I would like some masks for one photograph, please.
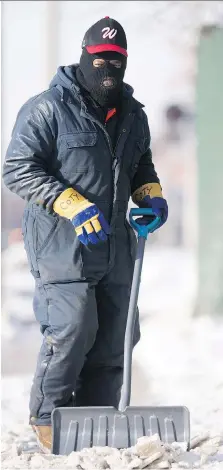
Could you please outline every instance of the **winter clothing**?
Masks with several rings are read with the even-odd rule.
[[[146,225],[150,223],[154,218],[154,217],[155,216],[160,218],[161,219],[158,227],[159,229],[166,221],[168,217],[168,207],[167,202],[164,198],[158,197],[150,198],[150,196],[146,196],[139,204],[139,207],[146,208],[152,208],[153,212],[154,216],[147,216],[144,216],[137,219],[137,223],[141,225]]]
[[[127,47],[127,42],[124,30],[118,22],[106,16],[90,27],[85,34],[82,44],[82,54],[80,60],[80,66],[77,72],[77,79],[91,95],[94,100],[102,106],[112,107],[116,106],[121,96],[124,75],[126,67]],[[114,63],[119,61],[119,65]],[[96,60],[97,64],[93,64]],[[101,62],[103,58],[104,63]]]
[[[159,183],[150,182],[152,183],[147,183],[137,188],[132,195],[132,197],[133,201],[137,204],[143,200],[146,196],[149,196],[151,198],[159,197],[163,198],[162,191],[162,189]]]
[[[110,138],[110,143],[114,152],[116,144],[120,134],[120,124],[124,118],[126,109],[125,101],[122,95],[119,102],[114,108],[109,109],[106,107],[102,107],[92,99],[91,95],[86,90],[82,88],[82,93],[84,93],[84,99],[86,103],[89,113],[95,116],[100,122],[106,130]],[[76,70],[76,75],[78,79],[78,84],[79,82],[81,87],[82,85],[78,75],[79,67]],[[124,109],[121,108],[120,104],[121,104]]]
[[[166,222],[168,215],[168,207],[167,202],[164,198],[158,197],[150,198],[150,196],[146,196],[143,200],[147,207],[151,207],[153,211],[153,212],[156,216],[161,218],[161,222],[160,226],[164,224]],[[138,206],[142,207],[141,205]]]
[[[120,98],[122,90],[123,82],[126,66],[126,58],[120,56],[120,54],[112,52],[106,52],[98,54],[89,54],[85,48],[83,50],[80,61],[77,78],[95,101],[102,107],[112,107],[116,105]]]
[[[89,243],[95,244],[101,241],[107,240],[107,236],[110,232],[110,229],[103,215],[96,205],[91,203],[75,190],[71,188],[67,188],[55,201],[53,207],[55,212],[71,221],[75,228],[76,233],[80,241],[85,245]]]
[[[159,227],[161,227],[166,221],[168,217],[168,206],[167,201],[163,198],[162,191],[160,184],[156,183],[150,183],[144,185],[136,190],[132,196],[133,200],[139,207],[146,208],[152,208],[154,215],[161,218]],[[149,223],[155,217],[151,216],[144,216],[137,219],[137,223],[141,225]]]
[[[127,41],[125,33],[123,28],[116,20],[112,19],[107,16],[97,22],[89,28],[84,37],[82,44],[82,48],[86,48],[88,52],[92,54],[96,54],[100,52],[108,51],[117,52],[127,57]]]
[[[13,131],[11,141],[8,148],[3,169],[3,179],[9,189],[30,203],[37,204],[55,217],[53,206],[55,200],[67,187],[73,187],[81,193],[92,202],[100,202],[100,207],[104,209],[104,214],[108,222],[119,210],[127,208],[129,197],[136,189],[150,181],[159,182],[151,157],[149,128],[143,106],[132,97],[133,89],[125,84],[123,91],[123,111],[120,117],[117,135],[117,147],[114,153],[112,143],[106,129],[98,119],[89,112],[75,78],[76,66],[60,67],[48,90],[29,100],[20,110]]]
[[[126,219],[129,197],[140,187],[149,182],[159,182],[151,157],[149,128],[143,106],[133,98],[131,88],[124,84],[119,119],[115,114],[111,119],[117,119],[112,141],[110,135],[94,107],[76,81],[76,66],[60,67],[48,90],[29,100],[20,110],[12,134],[3,169],[3,176],[6,186],[27,201],[23,222],[23,236],[31,270],[36,282],[34,301],[34,311],[44,337],[38,360],[30,401],[30,422],[36,425],[49,425],[51,421],[50,415],[54,407],[68,405],[74,392],[74,404],[79,405],[118,405],[123,373],[124,337],[135,255],[136,237]],[[54,211],[54,204],[69,188],[74,190],[95,207],[102,213],[111,230],[107,240],[101,243],[85,245],[81,243],[70,220]],[[138,317],[135,326],[134,345],[140,338]],[[76,229],[86,222],[86,217],[75,224]]]

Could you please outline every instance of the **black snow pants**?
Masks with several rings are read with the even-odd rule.
[[[124,338],[134,263],[134,256],[130,249],[129,228],[124,213],[119,214],[116,225],[110,237],[110,241],[86,247],[81,245],[74,233],[73,225],[64,219],[46,216],[43,211],[39,211],[37,224],[35,212],[39,210],[35,208],[26,212],[24,234],[25,246],[36,284],[33,306],[36,319],[40,323],[43,341],[39,355],[30,398],[30,423],[40,425],[51,424],[51,413],[54,408],[60,406],[68,406],[72,403],[76,406],[118,406],[123,377]],[[35,236],[38,224],[41,224],[41,229],[48,230],[49,235],[43,243],[40,237]],[[137,317],[134,336],[134,346],[140,338],[139,322]],[[59,245],[64,238],[68,250],[61,250]],[[75,252],[75,260],[71,255]],[[76,271],[71,273],[73,266]],[[46,226],[50,223],[51,227]]]

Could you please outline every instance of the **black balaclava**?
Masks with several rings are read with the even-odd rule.
[[[81,85],[89,92],[92,97],[100,106],[110,108],[115,107],[118,103],[122,89],[124,76],[127,62],[127,58],[118,52],[108,51],[99,53],[91,54],[84,48],[80,59],[79,68],[77,71],[77,78]],[[95,67],[92,62],[96,59],[104,59],[106,63],[104,67]],[[122,62],[121,68],[117,68],[109,62],[111,60],[118,60]]]

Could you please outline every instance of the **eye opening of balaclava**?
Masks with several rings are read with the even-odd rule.
[[[127,63],[127,58],[118,52],[108,51],[90,55],[84,47],[80,60],[79,67],[84,80],[84,85],[95,101],[102,107],[115,107],[118,101],[122,90],[123,80]],[[101,66],[96,66],[93,64],[97,63],[96,59],[102,59],[106,62]],[[117,67],[110,61],[117,61],[121,62],[121,67]]]

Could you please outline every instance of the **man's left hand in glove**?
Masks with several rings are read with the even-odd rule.
[[[144,208],[150,208],[153,210],[154,216],[160,217],[161,221],[160,222],[159,228],[167,221],[168,215],[168,205],[166,199],[163,198],[162,191],[161,187],[159,183],[147,183],[139,188],[133,193],[132,198],[133,202],[139,206],[137,207]],[[155,218],[152,216],[143,216],[136,220],[139,225],[146,225],[150,223]]]

